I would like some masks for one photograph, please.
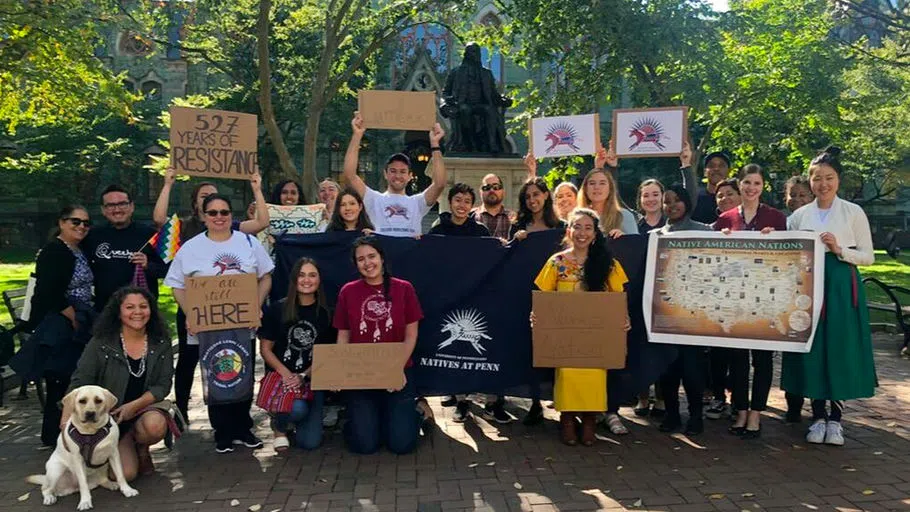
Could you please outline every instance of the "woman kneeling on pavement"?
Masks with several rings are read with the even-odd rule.
[[[421,420],[415,405],[416,392],[411,374],[412,361],[411,356],[416,345],[419,322],[423,316],[416,292],[411,283],[391,276],[387,267],[383,249],[374,237],[363,237],[354,242],[353,261],[361,278],[343,285],[339,293],[334,318],[334,327],[338,330],[337,343],[402,343],[401,362],[404,380],[400,389],[351,390],[344,393],[348,420],[344,427],[344,436],[349,449],[355,453],[366,454],[375,453],[383,444],[394,454],[407,454],[416,448]]]
[[[276,386],[261,385],[258,403],[271,404],[272,400],[261,395],[267,391],[274,396],[280,392],[279,386],[296,394],[289,412],[268,411],[273,414],[271,424],[275,435],[274,448],[278,451],[285,451],[291,445],[288,436],[293,428],[296,447],[311,450],[317,448],[322,442],[322,420],[324,392],[310,390],[310,374],[314,343],[334,343],[336,335],[324,303],[325,299],[319,270],[314,260],[304,257],[297,261],[290,272],[291,280],[286,298],[271,304],[263,315],[262,325],[258,332],[261,353],[266,365],[266,376],[262,382],[275,378],[270,374],[276,373],[281,377]]]
[[[173,372],[173,352],[167,328],[159,314],[156,301],[145,288],[125,287],[116,292],[105,306],[94,326],[94,335],[82,354],[70,383],[69,392],[84,385],[97,385],[109,390],[118,399],[111,415],[118,424],[120,435],[119,450],[125,477],[129,482],[139,475],[151,474],[154,469],[148,447],[164,439],[169,429],[175,433],[176,428],[170,415],[172,404],[164,399],[171,391]],[[61,428],[65,427],[72,412],[72,405],[65,400]]]

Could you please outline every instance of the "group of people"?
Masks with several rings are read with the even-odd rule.
[[[344,188],[328,179],[319,185],[319,200],[327,208],[328,230],[361,232],[350,253],[360,277],[342,287],[335,304],[327,304],[318,262],[304,257],[293,265],[285,298],[266,305],[274,263],[254,235],[269,226],[268,204],[305,204],[303,190],[295,181],[281,181],[266,202],[258,174],[251,181],[255,202],[246,220],[234,220],[232,203],[211,182],[198,183],[191,192],[192,214],[182,220],[180,249],[169,266],[143,245],[157,230],[132,221],[133,201],[126,189],[110,185],[100,196],[107,225],[93,229],[87,208],[73,205],[60,211],[57,235],[38,253],[31,322],[40,346],[32,360],[32,374],[46,379],[47,401],[41,440],[51,446],[70,412],[56,405],[69,390],[84,384],[101,384],[117,396],[124,470],[129,478],[154,470],[147,447],[175,433],[175,419],[185,418],[199,353],[197,336],[186,328],[186,278],[241,273],[255,274],[264,311],[257,335],[266,369],[297,397],[287,411],[271,415],[275,450],[319,447],[328,402],[345,404],[344,441],[353,453],[373,453],[383,446],[395,453],[408,453],[416,448],[422,423],[433,418],[424,398],[417,395],[410,377],[422,309],[413,285],[388,273],[380,235],[420,237],[423,219],[445,189],[447,177],[440,146],[444,133],[438,123],[430,132],[432,184],[411,197],[404,193],[413,176],[407,155],[389,156],[383,173],[388,187],[382,193],[369,187],[357,173],[360,143],[365,131],[362,118],[355,113],[343,171]],[[698,187],[688,145],[680,156],[682,183],[666,186],[656,179],[645,179],[639,185],[635,211],[623,206],[614,176],[619,163],[611,145],[597,151],[595,166],[578,185],[564,181],[551,190],[537,174],[535,159],[525,158],[530,177],[520,188],[517,213],[504,208],[505,185],[499,175],[489,174],[480,182],[480,202],[472,185],[458,182],[448,189],[448,207],[428,235],[497,237],[505,243],[520,243],[533,231],[565,229],[564,247],[549,258],[533,282],[541,291],[623,291],[628,279],[621,264],[612,256],[607,239],[636,234],[658,235],[682,230],[753,231],[809,230],[817,232],[826,249],[825,293],[822,317],[810,354],[784,354],[781,386],[787,393],[787,421],[799,421],[804,397],[811,398],[812,422],[806,439],[813,443],[843,444],[842,401],[873,395],[875,377],[865,300],[856,267],[874,262],[869,224],[861,207],[837,197],[842,169],[836,148],[829,148],[811,161],[807,175],[789,179],[784,192],[789,216],[760,200],[768,188],[763,169],[750,163],[731,178],[729,157],[719,151],[704,158],[706,187]],[[661,418],[660,431],[681,429],[679,385],[683,383],[690,413],[684,431],[691,436],[703,432],[703,416],[714,419],[733,415],[729,432],[745,439],[758,438],[771,384],[774,356],[768,351],[680,346],[678,355],[655,384],[653,405],[647,389],[641,391],[633,414]],[[309,389],[310,369],[314,343],[401,343],[402,386],[398,388],[328,393]],[[610,371],[561,367],[555,371],[554,407],[560,414],[560,438],[566,445],[593,445],[598,417],[616,436],[629,433],[617,411],[626,401],[610,394]],[[258,449],[264,444],[253,432],[252,400],[207,406],[218,453],[232,452],[236,444]],[[157,308],[157,279],[172,288],[178,306],[176,368],[168,330]],[[166,223],[175,174],[169,170],[154,210],[155,225]],[[513,422],[501,393],[486,398],[483,416],[500,423]],[[471,410],[467,395],[444,397],[443,406],[453,407],[452,421],[465,422]],[[531,426],[544,420],[539,391],[523,421]],[[174,381],[175,406],[166,400]],[[729,388],[734,412],[726,403]]]

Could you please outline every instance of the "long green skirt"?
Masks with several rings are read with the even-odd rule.
[[[825,258],[824,297],[822,313],[810,352],[805,354],[795,353],[783,353],[781,387],[788,392],[813,399],[842,400],[871,397],[877,384],[876,378],[866,297],[859,273],[855,266],[842,262],[830,251]]]

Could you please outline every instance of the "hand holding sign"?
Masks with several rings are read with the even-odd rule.
[[[355,135],[361,137],[365,134],[366,128],[364,124],[363,118],[359,111],[355,111],[354,116],[351,122],[352,130]]]

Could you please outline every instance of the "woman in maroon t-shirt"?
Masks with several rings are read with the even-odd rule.
[[[344,285],[339,292],[334,319],[334,326],[338,331],[337,343],[404,343],[402,363],[405,384],[399,390],[355,390],[344,392],[349,420],[344,427],[344,435],[351,452],[365,454],[375,453],[383,443],[392,453],[403,454],[413,451],[417,443],[420,421],[415,405],[416,396],[413,385],[408,378],[412,364],[411,355],[416,345],[419,321],[424,317],[416,293],[410,282],[391,277],[385,265],[385,254],[374,237],[363,237],[354,242],[353,259],[361,278]]]
[[[730,349],[730,371],[732,383],[732,402],[737,415],[734,424],[728,429],[731,433],[746,439],[753,439],[760,436],[761,429],[760,424],[761,412],[765,410],[773,376],[773,352],[764,350]],[[755,164],[747,164],[740,172],[740,190],[743,203],[738,207],[732,208],[722,213],[714,225],[714,229],[728,234],[732,231],[759,231],[766,233],[776,230],[782,231],[787,229],[786,216],[780,211],[761,202],[761,195],[764,189],[765,182],[762,168]],[[754,373],[752,380],[751,402],[749,398],[749,370],[750,354]]]

